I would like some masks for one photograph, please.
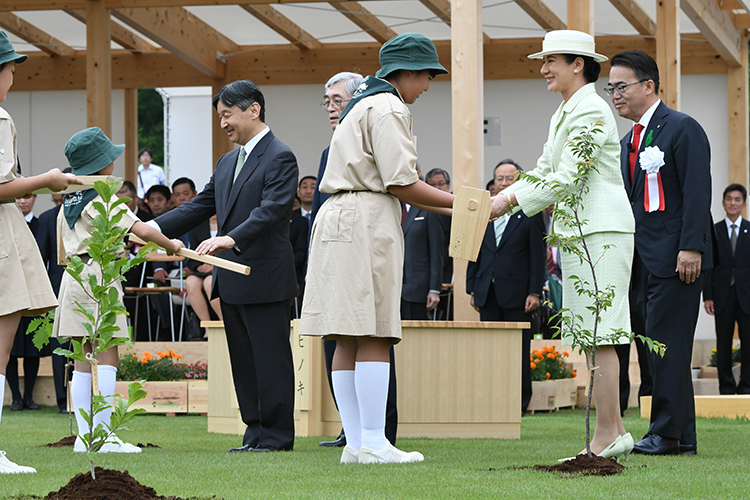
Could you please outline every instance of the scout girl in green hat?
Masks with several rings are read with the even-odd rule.
[[[420,452],[403,452],[389,443],[385,436],[385,413],[389,379],[389,348],[401,339],[400,306],[403,259],[403,234],[400,226],[402,211],[399,199],[413,206],[438,211],[436,207],[452,207],[454,196],[419,181],[416,169],[417,153],[412,132],[412,119],[407,104],[413,104],[423,91],[427,91],[432,77],[448,72],[439,62],[435,45],[427,38],[417,33],[404,33],[386,42],[379,52],[381,68],[376,75],[367,77],[343,111],[332,139],[326,170],[321,182],[321,192],[334,193],[322,206],[314,222],[302,315],[301,334],[321,336],[336,340],[332,377],[339,410],[347,441],[340,463],[378,463],[419,462],[424,458]]]
[[[83,242],[94,229],[91,223],[98,213],[93,206],[93,202],[105,203],[93,188],[79,192],[65,195],[63,207],[58,216],[58,263],[65,266],[73,256],[80,256],[84,264],[83,276],[90,274],[99,275],[99,266],[88,257],[88,248]],[[74,134],[66,145],[64,151],[74,175],[111,175],[114,169],[114,163],[126,146],[113,144],[99,127],[91,127]],[[66,272],[61,281],[59,296],[61,306],[56,312],[52,336],[81,339],[87,333],[81,322],[85,318],[72,307],[76,300],[85,307],[96,307],[82,287]],[[92,387],[91,365],[85,362],[76,361],[70,388],[72,404],[80,436],[89,432],[89,425],[79,412],[80,408],[90,412]],[[118,359],[117,347],[97,355],[99,392],[106,396],[110,405],[107,410],[94,416],[93,427],[101,423],[109,424],[112,411],[111,404],[115,388]],[[124,203],[116,208],[122,211],[122,218],[118,225],[145,240],[154,242],[173,253],[185,246],[179,239],[170,240],[158,231],[140,221]],[[101,449],[101,453],[140,453],[141,448],[124,442],[112,433]],[[115,325],[120,328],[113,337],[128,337],[125,315],[118,315]],[[84,442],[78,437],[74,445],[74,452],[86,452]],[[119,280],[115,285],[122,301],[122,288]],[[84,348],[89,353],[92,347],[87,343]]]
[[[80,180],[64,174],[58,169],[53,169],[43,174],[20,178],[17,165],[16,140],[16,130],[12,117],[0,107],[0,284],[0,373],[0,418],[5,386],[5,372],[16,331],[22,316],[37,316],[55,308],[57,300],[48,279],[45,267],[35,240],[20,210],[15,203],[15,199],[27,197],[34,191],[43,188],[59,191],[63,190],[70,184],[81,184]],[[0,30],[0,102],[4,101],[12,84],[16,65],[28,60],[28,55],[16,54],[6,34]],[[20,466],[7,459],[4,451],[0,451],[0,474],[35,473],[35,468]]]

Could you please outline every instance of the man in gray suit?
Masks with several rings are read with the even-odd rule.
[[[253,82],[246,80],[228,83],[212,100],[221,120],[221,125],[233,142],[242,146],[220,157],[210,182],[197,197],[154,220],[164,234],[178,237],[217,214],[218,236],[203,241],[196,249],[197,253],[217,256],[252,267],[252,272],[247,276],[213,267],[212,299],[220,297],[236,392],[243,421],[247,425],[242,446],[229,452],[266,452],[292,449],[294,442],[294,371],[289,334],[291,300],[297,292],[293,252],[289,239],[289,222],[297,186],[298,168],[295,156],[287,146],[277,139],[265,124],[265,106],[263,94]]]

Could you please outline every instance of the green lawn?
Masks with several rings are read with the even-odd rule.
[[[98,455],[95,464],[109,468],[126,469],[142,483],[154,487],[159,494],[222,499],[279,498],[351,499],[356,498],[486,498],[539,499],[568,497],[576,500],[602,498],[639,499],[750,499],[750,422],[718,419],[698,419],[699,455],[695,457],[648,457],[631,455],[626,472],[614,477],[569,477],[533,471],[527,466],[555,463],[556,459],[574,454],[583,447],[583,410],[564,410],[554,414],[540,414],[523,418],[521,440],[399,439],[401,449],[422,451],[426,458],[424,464],[367,466],[339,465],[340,450],[317,447],[318,438],[297,438],[294,452],[263,454],[227,454],[227,448],[241,444],[241,437],[206,433],[206,417],[192,416],[166,417],[151,415],[142,417],[122,437],[130,442],[157,443],[162,449],[147,449],[140,455]],[[88,459],[67,449],[50,449],[39,446],[68,435],[68,418],[50,410],[11,412],[6,408],[0,427],[0,445],[16,463],[37,467],[38,474],[0,476],[0,498],[42,495],[60,488],[76,473],[88,470]],[[629,410],[624,424],[637,440],[647,430],[648,422],[637,417],[635,410]]]

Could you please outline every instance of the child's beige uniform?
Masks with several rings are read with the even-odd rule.
[[[52,288],[35,239],[14,199],[0,200],[0,317],[21,311],[24,316],[36,316],[57,307],[57,301]],[[0,183],[8,182],[18,177],[16,157],[16,131],[12,118],[4,109],[0,108]]]
[[[75,254],[80,256],[84,263],[84,268],[82,274],[84,278],[89,274],[95,274],[99,280],[101,276],[98,264],[91,262],[87,252],[87,245],[82,242],[95,230],[90,223],[98,214],[93,205],[96,201],[104,203],[101,197],[97,195],[81,212],[72,229],[68,225],[64,215],[64,210],[60,210],[57,221],[57,235],[58,263],[65,266]],[[86,308],[95,308],[95,303],[66,271],[63,276],[60,287],[59,300],[64,306],[59,308],[56,312],[52,336],[57,337],[84,337],[87,333],[81,322],[85,321],[85,317],[80,313],[74,311],[76,300]],[[116,208],[123,210],[123,216],[118,226],[129,230],[139,219],[123,204]],[[126,315],[118,315],[116,325],[121,329],[115,333],[113,337],[128,337]],[[117,289],[121,301],[123,293],[121,281],[117,281],[114,285]]]

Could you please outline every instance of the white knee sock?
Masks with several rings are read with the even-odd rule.
[[[337,403],[348,445],[357,450],[361,447],[361,436],[360,413],[355,385],[355,371],[351,370],[338,370],[332,372],[332,380]]]
[[[386,362],[356,362],[355,367],[355,384],[360,413],[362,447],[366,447],[378,451],[387,448],[389,444],[385,436],[385,419],[390,370],[390,364]]]
[[[113,396],[115,391],[117,367],[109,365],[98,365],[98,374],[99,390],[101,395],[106,397],[108,405],[105,410],[94,416],[94,429],[100,423],[104,424],[105,430],[110,424],[112,410]]]
[[[2,418],[2,408],[4,399],[5,383],[5,375],[0,375],[0,422]]]
[[[90,373],[74,371],[70,387],[72,406],[76,421],[79,435],[84,435],[90,431],[88,422],[80,413],[80,408],[90,413],[91,406],[92,377]]]

